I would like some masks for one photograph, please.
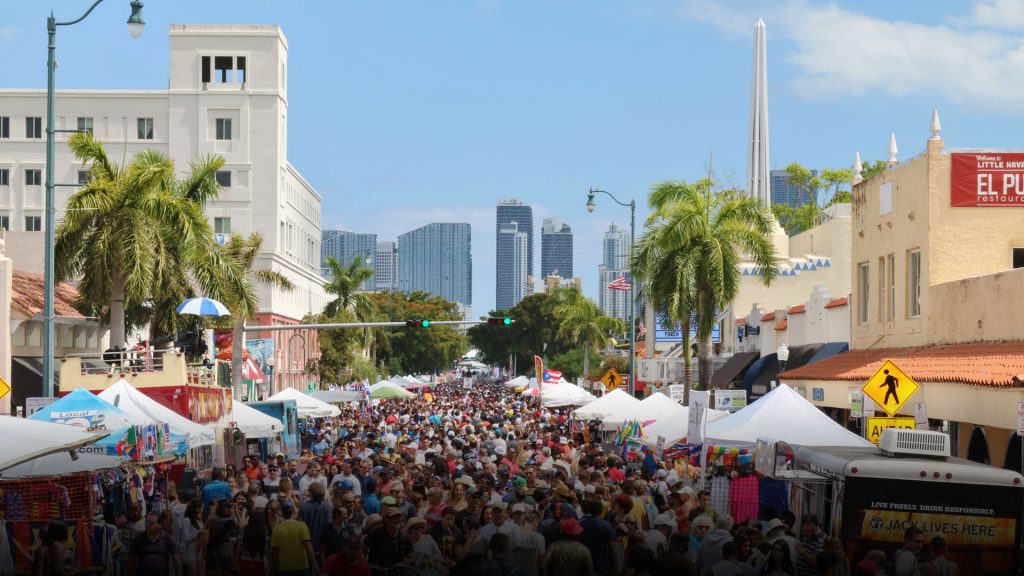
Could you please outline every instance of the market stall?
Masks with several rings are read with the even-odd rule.
[[[579,420],[587,420],[613,418],[623,413],[642,402],[621,389],[617,389],[572,412],[572,418]]]
[[[285,388],[265,401],[295,400],[297,406],[299,418],[305,418],[309,417],[318,418],[322,418],[338,416],[341,412],[337,407],[317,399],[309,395],[292,388]]]

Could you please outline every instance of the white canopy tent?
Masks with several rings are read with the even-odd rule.
[[[64,456],[70,463],[72,459],[70,452],[95,442],[107,436],[110,431],[89,431],[81,427],[6,416],[0,416],[0,435],[4,440],[0,445],[0,476],[7,476],[5,471],[18,465],[52,454],[66,452]]]
[[[737,412],[708,424],[706,434],[707,443],[732,447],[755,447],[758,437],[765,437],[795,445],[812,446],[872,447],[869,441],[842,427],[786,384],[780,384],[774,390]]]
[[[162,422],[168,425],[171,433],[188,438],[188,448],[194,448],[215,444],[215,434],[213,428],[194,422],[180,415],[147,396],[122,379],[101,392],[98,397],[121,409],[129,414],[155,422]]]
[[[297,390],[289,387],[284,389],[267,399],[267,401],[295,400],[297,406],[298,416],[301,418],[311,417],[318,418],[337,416],[341,413],[340,409]]]
[[[628,421],[638,421],[642,424],[654,421],[659,422],[667,420],[680,419],[685,420],[686,408],[663,393],[654,393],[631,407],[608,417],[602,418],[602,429],[613,429]]]
[[[689,412],[689,407],[683,407],[683,412],[677,417],[662,419],[644,428],[645,442],[651,446],[656,446],[658,437],[662,435],[665,439],[664,447],[668,447],[686,439],[688,434]],[[710,423],[730,415],[728,412],[707,408],[707,422]]]
[[[641,401],[626,392],[620,388],[602,396],[587,405],[577,409],[572,414],[573,418],[580,420],[588,420],[609,418],[624,412],[641,403]]]
[[[239,430],[243,432],[247,438],[275,438],[283,429],[283,423],[277,419],[235,400],[232,404],[232,414],[231,419]]]
[[[544,384],[540,389],[540,393],[542,400],[542,406],[549,408],[571,406],[582,406],[587,404],[596,400],[595,396],[579,387],[563,379],[557,384]]]
[[[527,386],[530,382],[530,380],[527,376],[520,375],[513,379],[505,382],[505,386],[513,389]]]

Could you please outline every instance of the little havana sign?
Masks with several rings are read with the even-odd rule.
[[[1010,206],[1024,207],[1024,153],[1014,153],[994,152],[992,153],[953,153],[951,161],[951,179],[950,202],[952,207],[987,207]]]

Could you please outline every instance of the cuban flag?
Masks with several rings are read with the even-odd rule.
[[[559,371],[548,369],[544,369],[543,383],[559,383],[562,377],[562,373]]]

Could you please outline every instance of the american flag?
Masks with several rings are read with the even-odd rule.
[[[640,321],[638,329],[637,334],[636,333],[637,338],[643,337],[646,333],[646,326],[644,321]]]
[[[543,383],[556,383],[560,382],[563,374],[559,371],[548,369],[544,369]]]
[[[626,274],[615,279],[607,285],[608,289],[615,290],[630,291],[632,288],[632,283],[628,280]]]

